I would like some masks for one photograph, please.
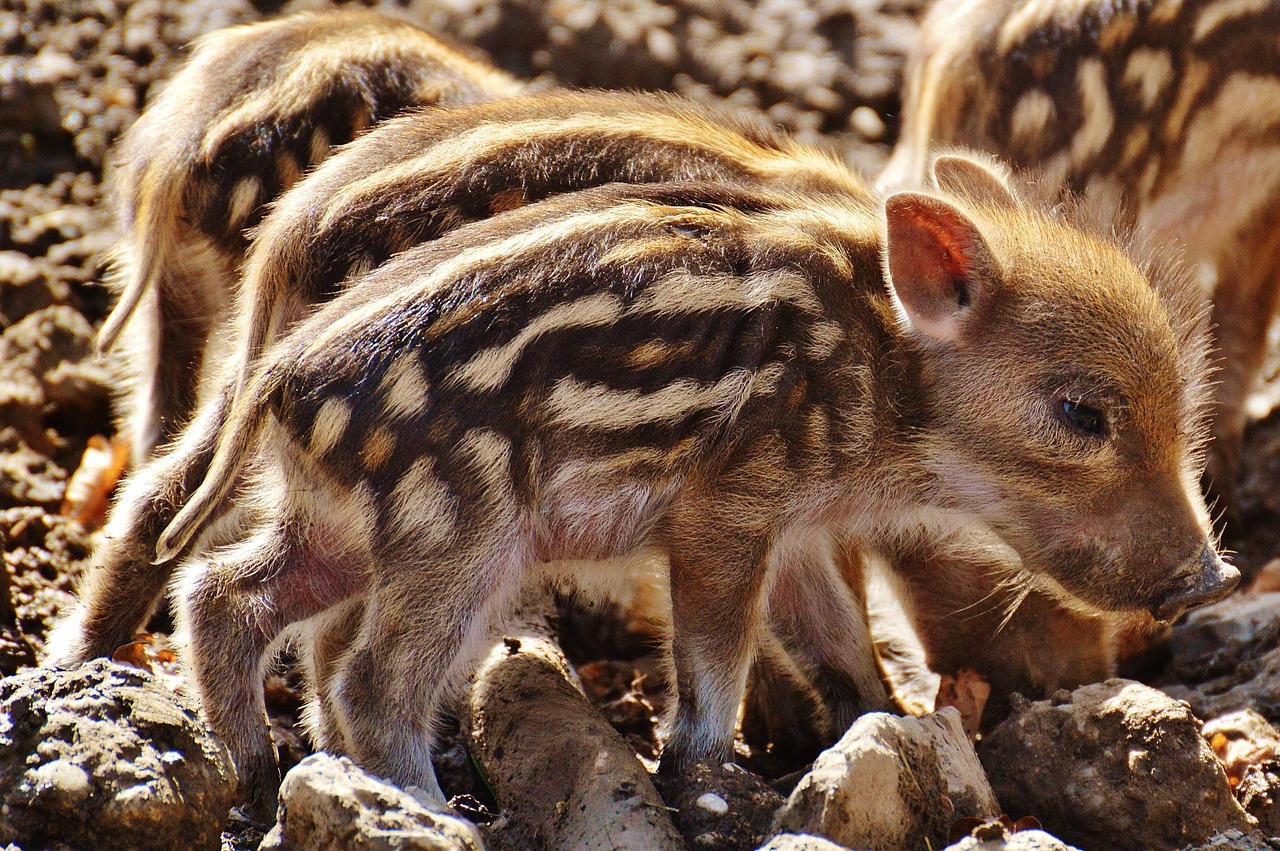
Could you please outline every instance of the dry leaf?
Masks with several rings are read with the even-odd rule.
[[[101,435],[92,435],[89,440],[79,465],[68,481],[60,513],[77,521],[84,529],[91,530],[100,527],[105,519],[110,496],[121,477],[128,462],[129,445],[122,440],[111,440]]]
[[[960,711],[963,728],[971,740],[976,739],[980,729],[982,714],[991,692],[991,686],[973,669],[963,669],[955,674],[942,674],[935,704],[935,711],[946,706],[954,706]]]

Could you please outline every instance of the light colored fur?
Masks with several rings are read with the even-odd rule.
[[[1090,609],[1171,611],[1225,594],[1234,574],[1213,558],[1206,511],[1193,479],[1204,395],[1203,318],[1176,279],[1154,281],[1121,248],[1029,207],[980,161],[939,162],[935,189],[886,198],[882,234],[865,199],[689,185],[590,190],[516,210],[402,254],[278,343],[245,387],[209,476],[161,540],[176,553],[231,493],[248,459],[283,477],[243,539],[273,543],[238,560],[213,559],[199,538],[184,569],[183,621],[191,626],[193,668],[214,721],[247,771],[256,806],[269,806],[275,781],[261,733],[251,667],[231,681],[228,660],[266,654],[276,632],[359,598],[366,603],[362,632],[336,665],[332,700],[351,754],[398,782],[433,787],[426,763],[435,709],[493,623],[544,559],[574,560],[573,573],[595,570],[581,559],[610,559],[657,548],[668,557],[678,702],[665,771],[698,758],[726,756],[757,632],[767,616],[809,669],[845,672],[850,695],[834,704],[851,714],[885,700],[872,655],[860,579],[830,558],[858,547],[891,551],[989,529],[1020,558],[1011,581],[1048,587]],[[591,294],[673,285],[670,265],[711,263],[683,285],[719,293],[752,286],[753,270],[725,275],[701,240],[725,238],[767,277],[790,251],[815,265],[772,280],[787,286],[743,312],[783,311],[795,337],[738,339],[781,347],[703,378],[677,378],[648,394],[576,378],[588,362],[544,362],[543,346],[521,341],[517,358],[479,384],[438,380],[503,341],[457,352],[472,322],[487,322],[499,341],[558,332],[604,348],[631,322],[647,322],[671,335],[704,307],[654,315],[640,297],[593,323],[545,321],[576,301],[550,281],[589,281]],[[395,428],[459,429],[450,443],[396,444],[401,457],[375,476],[340,449],[368,427],[355,419],[321,448],[306,437],[332,397],[349,401],[353,415],[384,407],[379,394],[338,397],[352,350],[373,355],[357,368],[374,389],[414,351],[434,389],[418,418]],[[315,501],[327,486],[372,486],[368,499],[404,504],[384,476],[431,457],[450,499],[419,504],[425,535],[411,543],[348,530],[341,511],[319,513]],[[801,416],[770,419],[786,399],[802,406],[815,390],[793,391],[798,373],[837,394],[818,433]],[[626,424],[666,427],[697,423],[664,452],[637,454]],[[1102,410],[1107,430],[1094,437],[1073,433],[1054,406],[1080,398]],[[840,343],[808,350],[797,345],[823,322],[841,325]],[[529,292],[527,316],[498,318],[488,308]],[[524,398],[516,421],[462,427]],[[635,243],[625,266],[585,247]],[[653,235],[693,227],[683,252],[673,252]],[[619,379],[647,366],[627,362],[628,347],[609,363]],[[842,268],[868,277],[847,279],[862,302],[831,284]],[[571,406],[555,394],[567,382],[582,389]],[[253,644],[227,630],[249,617]],[[802,350],[823,369],[795,371]],[[662,199],[707,194],[707,206]],[[718,303],[690,292],[690,305]],[[903,375],[884,364],[912,364]]]

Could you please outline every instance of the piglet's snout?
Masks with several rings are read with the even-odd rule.
[[[1211,544],[1206,544],[1196,559],[1181,572],[1177,582],[1167,597],[1151,610],[1157,621],[1171,622],[1187,611],[1221,600],[1233,591],[1239,583],[1241,576],[1236,568],[1222,559]]]

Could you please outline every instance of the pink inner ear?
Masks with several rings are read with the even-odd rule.
[[[935,240],[938,251],[937,261],[945,272],[944,281],[949,284],[953,292],[963,289],[964,280],[972,274],[972,264],[968,255],[968,245],[955,231],[943,226],[937,221],[926,217],[918,220],[917,225]]]
[[[886,206],[888,233],[887,262],[889,275],[906,312],[916,328],[927,335],[945,339],[954,339],[959,335],[958,314],[976,298],[989,265],[987,249],[974,224],[960,211],[946,202],[929,196],[902,193],[887,199]]]

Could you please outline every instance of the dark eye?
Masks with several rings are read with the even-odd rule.
[[[1063,417],[1071,428],[1086,436],[1100,438],[1107,436],[1107,422],[1105,414],[1101,411],[1086,404],[1068,399],[1063,399],[1060,404]]]

